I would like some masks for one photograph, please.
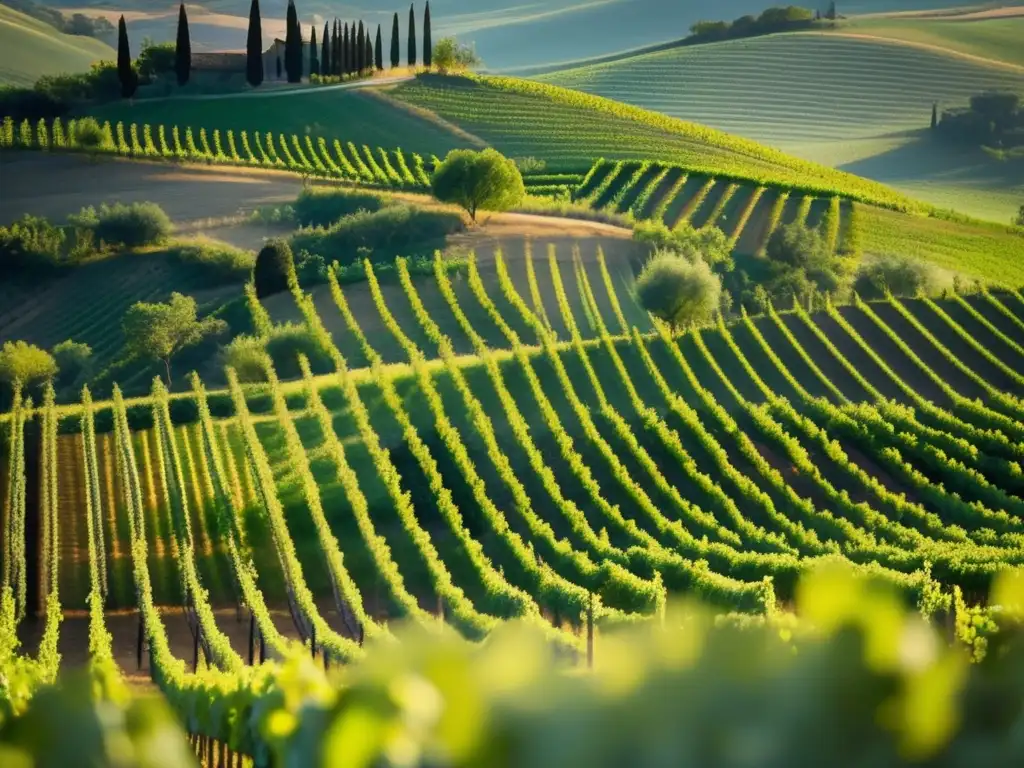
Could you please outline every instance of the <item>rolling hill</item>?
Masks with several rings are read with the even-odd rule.
[[[442,122],[425,117],[372,93],[328,89],[300,93],[265,96],[259,93],[196,99],[182,98],[140,100],[133,105],[117,102],[95,108],[91,112],[98,120],[127,121],[158,126],[204,129],[285,133],[392,147],[401,147],[410,151],[443,155],[450,149],[472,145],[472,140],[452,130]]]
[[[750,140],[653,111],[545,83],[514,78],[486,76],[446,77],[427,75],[390,89],[391,96],[434,112],[513,157],[535,156],[558,168],[589,168],[595,157],[673,161],[718,174],[735,174],[749,178],[770,178],[782,183],[813,185],[823,190],[844,188],[849,194],[863,194],[879,201],[887,198],[895,206],[911,208],[916,204],[881,185],[801,159]]]
[[[434,0],[431,4],[435,40],[444,35],[456,35],[461,41],[474,45],[491,72],[572,61],[674,40],[685,36],[692,24],[700,20],[730,18],[761,12],[772,0],[693,0],[683,3],[672,0],[549,0],[543,3],[523,3],[512,0]],[[196,50],[243,50],[249,5],[248,0],[201,0],[189,7]],[[120,12],[125,12],[131,39],[174,40],[174,4],[159,0],[65,0],[83,12],[105,16],[115,23]],[[340,10],[337,4],[322,0],[305,0],[297,4],[301,22],[308,23],[337,15],[364,20],[374,26],[382,24],[387,46],[392,13],[398,9],[404,44],[407,6],[388,0],[361,0]],[[963,5],[963,0],[858,0],[854,3],[840,3],[844,13],[909,11]],[[264,35],[282,34],[286,4],[285,0],[265,0],[261,4]],[[415,2],[417,16],[422,13],[423,1]]]
[[[40,76],[65,73],[73,73],[88,70],[93,61],[112,60],[116,57],[115,51],[105,43],[90,37],[67,35],[59,32],[47,24],[0,4],[0,49],[4,52],[0,60],[0,85],[12,85],[25,86],[32,85]]]
[[[1024,68],[1024,48],[1019,44],[1024,37],[1024,6],[1011,6],[989,10],[939,13],[915,16],[887,15],[882,17],[871,15],[861,18],[854,17],[840,24],[837,29],[840,33],[866,35],[929,46],[974,57],[1000,62]]]
[[[680,48],[542,75],[538,80],[605,96],[752,138],[801,157],[882,181],[931,203],[1006,222],[1024,193],[1024,179],[1018,169],[989,160],[983,153],[949,148],[933,141],[926,130],[934,101],[948,107],[962,104],[973,94],[995,87],[1024,92],[1024,71],[984,65],[963,58],[888,41],[865,40],[828,33],[798,33]]]

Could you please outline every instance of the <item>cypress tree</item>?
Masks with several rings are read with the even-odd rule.
[[[361,20],[358,25],[358,30],[356,52],[356,63],[355,70],[360,73],[366,68],[365,57],[365,43],[366,43],[364,26]]]
[[[249,84],[254,87],[258,87],[263,82],[264,76],[261,22],[259,4],[258,0],[251,0],[250,15],[246,49],[247,55],[246,77]]]
[[[350,73],[356,73],[358,70],[357,45],[357,30],[356,23],[354,20],[350,26],[349,51],[349,69]]]
[[[342,74],[348,75],[351,71],[349,63],[350,59],[350,37],[348,24],[344,22],[343,29],[341,56],[341,66]]]
[[[374,68],[374,49],[369,24],[366,25],[364,65],[365,69],[371,72]]]
[[[430,69],[432,62],[432,51],[431,24],[429,0],[428,0],[425,7],[424,20],[423,43],[423,63],[425,68]]]
[[[378,71],[383,71],[384,67],[383,62],[382,37],[382,32],[381,25],[378,24],[375,46],[375,66]]]
[[[332,42],[330,36],[330,29],[329,24],[325,22],[321,47],[321,54],[320,67],[322,75],[332,75],[331,58],[331,50]]]
[[[117,67],[118,76],[121,86],[122,98],[132,99],[137,89],[138,83],[138,77],[132,64],[125,20],[123,15],[119,18],[118,33],[118,44]]]
[[[332,56],[333,74],[340,77],[343,73],[343,40],[340,20],[335,18]]]
[[[289,0],[287,11],[285,53],[285,66],[288,82],[293,83],[301,82],[303,73],[302,60],[302,47],[301,28],[298,21],[294,0]]]
[[[400,61],[399,23],[397,11],[393,17],[393,23],[391,41],[391,68],[398,68]]]
[[[182,1],[179,8],[179,14],[175,54],[175,69],[178,85],[183,86],[188,83],[190,77],[191,63],[191,48],[189,26],[185,6]]]
[[[311,36],[309,56],[309,72],[310,76],[320,74],[320,64],[318,58],[318,47],[316,37],[316,31],[315,26],[311,28]]]
[[[934,130],[938,127],[938,115],[937,102],[933,103],[931,119],[931,129]]]
[[[415,25],[414,7],[411,3],[409,13],[408,45],[407,58],[408,67],[415,68],[417,61],[417,57],[416,36]]]

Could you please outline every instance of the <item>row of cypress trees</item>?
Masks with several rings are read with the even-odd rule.
[[[310,41],[310,75],[333,76],[349,75],[374,69],[383,70],[382,31],[379,24],[374,42],[368,25],[364,26],[363,22],[348,24],[335,19],[332,23],[325,23],[322,40],[318,55],[315,28]]]
[[[352,75],[373,69],[384,70],[382,28],[378,24],[375,41],[371,39],[370,28],[361,21],[343,24],[336,18],[332,24],[325,23],[321,46],[317,46],[316,29],[312,30],[310,42],[308,74],[326,76]],[[289,82],[300,82],[305,71],[302,34],[294,0],[289,0],[287,12],[284,68]],[[262,27],[259,0],[252,0],[248,30],[246,78],[254,88],[264,81]],[[125,20],[121,15],[118,28],[118,52],[117,67],[123,98],[132,98],[137,90],[139,79],[132,62]],[[191,42],[186,8],[182,1],[179,9],[174,68],[179,86],[187,84],[191,71]],[[408,21],[407,66],[417,66],[417,44],[414,5],[410,5]],[[430,9],[428,0],[425,7],[423,23],[423,66],[431,67],[432,49]],[[393,17],[390,58],[391,68],[400,66],[400,42],[399,19],[397,11]]]
[[[322,38],[318,47],[315,28],[311,34],[310,41],[308,74],[326,76],[350,75],[374,69],[384,70],[382,30],[379,24],[373,41],[369,26],[361,22],[343,23],[336,19],[325,24]],[[294,0],[289,0],[286,23],[285,57],[284,66],[289,82],[299,82],[305,73],[302,35]],[[255,87],[263,82],[263,59],[261,19],[258,0],[251,1],[247,47],[247,81]],[[410,5],[408,26],[407,65],[414,68],[418,62],[415,9]],[[429,69],[432,63],[431,18],[428,0],[424,12],[423,29],[423,65]],[[392,68],[400,66],[400,37],[398,12],[393,17],[390,63]]]

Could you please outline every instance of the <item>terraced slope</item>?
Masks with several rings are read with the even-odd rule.
[[[31,86],[40,76],[87,71],[93,62],[101,60],[113,60],[116,52],[105,43],[90,37],[66,35],[46,24],[6,6],[0,6],[0,50],[4,51],[0,67],[0,85]]]
[[[1024,71],[991,66],[936,51],[885,41],[860,39],[824,33],[798,33],[680,48],[541,76],[539,80],[600,95],[754,139],[802,157],[882,181],[935,204],[1007,221],[1023,189],[1022,177],[1013,168],[991,163],[980,153],[964,152],[934,142],[927,133],[932,104],[937,101],[944,107],[964,104],[971,95],[998,87],[1024,93]]]
[[[536,82],[511,78],[422,76],[410,83],[404,83],[391,91],[393,96],[430,110],[487,141],[509,157],[537,156],[561,167],[588,167],[595,156],[618,159],[646,159],[676,162],[698,171],[775,180],[780,183],[815,186],[825,189],[844,189],[849,193],[890,201],[893,205],[913,207],[914,203],[881,186],[707,127],[615,102]]]

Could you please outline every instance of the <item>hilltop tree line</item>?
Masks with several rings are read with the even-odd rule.
[[[381,25],[374,31],[367,23],[334,21],[326,23],[321,37],[313,28],[304,40],[294,0],[289,5],[284,57],[265,64],[261,16],[258,0],[253,0],[250,11],[245,71],[238,74],[254,87],[262,84],[267,69],[292,82],[321,82],[330,78],[346,79],[383,71],[387,66],[434,69],[442,73],[467,68],[479,62],[473,50],[449,37],[433,42],[429,2],[418,20],[414,5],[410,6],[404,39],[401,35],[398,12],[393,15],[390,44]],[[134,97],[142,85],[176,82],[180,88],[193,81],[193,57],[187,9],[183,2],[179,8],[175,43],[145,44],[135,59],[124,18],[120,18],[115,34],[117,38],[117,62],[105,61],[94,63],[88,72],[42,76],[33,87],[0,86],[0,113],[17,121],[66,117],[76,105]]]
[[[800,29],[809,28],[817,21],[824,19],[834,22],[840,17],[833,1],[824,14],[797,6],[783,6],[771,7],[762,12],[759,16],[745,15],[732,21],[699,21],[690,27],[691,36],[685,42],[702,43],[729,39],[750,37]]]
[[[338,19],[325,23],[319,45],[315,28],[311,28],[308,42],[304,39],[294,0],[289,0],[287,15],[284,60],[276,60],[277,76],[286,75],[289,82],[298,83],[306,76],[323,79],[351,77],[385,69],[382,26],[378,24],[375,35],[369,25],[362,21],[344,22]],[[247,56],[246,79],[254,88],[263,83],[264,69],[261,14],[258,0],[252,0],[251,4],[246,52]],[[406,67],[418,67],[415,7],[410,4],[408,20]],[[429,69],[432,63],[431,24],[429,2],[426,2],[423,19],[423,46],[422,65]],[[399,53],[400,47],[399,15],[396,11],[393,16],[390,52],[390,64],[393,69],[401,66]]]

